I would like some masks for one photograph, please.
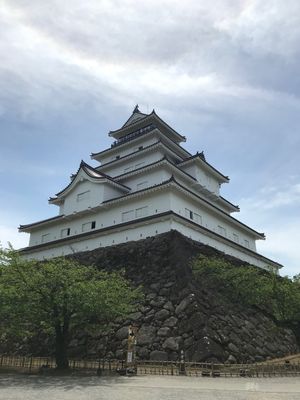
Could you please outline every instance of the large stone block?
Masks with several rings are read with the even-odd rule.
[[[162,346],[164,349],[172,351],[178,351],[179,349],[179,345],[181,338],[179,337],[168,337],[164,342]]]
[[[116,335],[115,335],[118,340],[121,341],[128,338],[128,326],[127,326],[120,328],[116,333]]]
[[[141,346],[147,345],[152,343],[154,340],[156,336],[156,330],[153,326],[149,325],[143,325],[139,331],[138,330],[137,339],[137,344]]]
[[[166,361],[168,360],[168,356],[167,352],[163,351],[155,350],[150,353],[150,360],[161,361]]]
[[[167,319],[169,317],[170,313],[168,310],[164,309],[161,310],[155,313],[155,319],[156,319],[161,321]]]
[[[210,339],[206,337],[204,337],[193,344],[186,352],[186,359],[189,361],[203,361],[203,362],[212,360],[216,360],[220,362],[224,362],[226,358],[225,352],[221,346]]]

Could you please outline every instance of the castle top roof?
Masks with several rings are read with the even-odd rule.
[[[131,115],[128,119],[123,125],[121,129],[130,125],[133,123],[138,121],[147,116],[148,115],[143,113],[139,110],[139,106],[137,105],[136,105]]]
[[[145,114],[140,112],[137,105],[132,114],[122,127],[120,129],[114,130],[109,132],[109,136],[113,137],[118,141],[122,141],[130,136],[135,137],[131,134],[138,132],[142,128],[152,125],[157,128],[163,133],[170,139],[177,143],[184,142],[186,141],[186,138],[178,133],[156,114],[155,109],[149,114]]]

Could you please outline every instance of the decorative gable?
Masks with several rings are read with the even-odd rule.
[[[72,176],[71,181],[64,189],[56,194],[56,196],[49,199],[49,204],[55,204],[60,206],[60,214],[68,215],[74,213],[81,212],[84,210],[88,210],[99,205],[106,200],[122,196],[130,191],[130,188],[115,181],[110,177],[96,170],[84,162],[82,161],[76,174]]]

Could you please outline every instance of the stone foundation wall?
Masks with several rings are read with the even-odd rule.
[[[136,285],[142,285],[145,298],[138,311],[129,316],[126,320],[118,320],[110,326],[110,333],[89,335],[83,332],[71,341],[70,356],[85,357],[101,357],[124,358],[127,345],[128,327],[132,323],[139,327],[137,338],[137,357],[141,359],[164,360],[179,360],[180,350],[184,350],[186,361],[245,362],[260,361],[270,357],[278,357],[299,351],[295,336],[291,330],[277,326],[270,318],[256,309],[232,303],[217,292],[209,289],[205,282],[198,283],[194,280],[190,266],[191,259],[201,253],[211,257],[222,254],[211,247],[194,242],[175,231],[136,242],[127,243],[77,254],[75,256],[81,263],[93,264],[100,268],[111,270],[125,269],[127,277]],[[243,264],[240,260],[222,255],[235,264]]]

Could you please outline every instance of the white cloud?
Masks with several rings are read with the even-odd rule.
[[[17,249],[28,246],[29,235],[22,233],[18,233],[17,227],[15,226],[16,227],[9,225],[2,225],[1,223],[0,228],[0,241],[1,244],[4,248],[8,247],[8,243],[11,243],[14,248]]]
[[[240,203],[241,207],[241,218],[248,224],[253,227],[258,227],[266,233],[266,241],[257,241],[257,247],[259,252],[264,255],[279,262],[285,266],[281,271],[281,275],[295,275],[300,272],[300,257],[299,253],[300,233],[300,190],[299,177],[294,176],[287,180],[286,184],[266,186],[260,190],[253,196],[246,199],[242,199]]]
[[[284,184],[282,183],[281,185],[262,188],[254,197],[246,199],[242,199],[242,203],[247,207],[248,211],[253,210],[254,213],[258,210],[266,211],[286,206],[300,206],[300,183],[288,183]]]
[[[227,32],[240,46],[249,51],[255,51],[262,55],[269,53],[275,53],[286,59],[292,56],[299,55],[300,25],[300,5],[299,1],[287,0],[284,3],[280,0],[254,0],[250,1],[245,1],[243,10],[239,15],[223,19],[217,26]]]
[[[300,259],[299,254],[300,232],[299,225],[300,227],[300,216],[295,218],[293,222],[288,221],[286,224],[282,224],[276,225],[276,223],[272,226],[267,228],[267,240],[263,242],[262,241],[258,243],[258,251],[283,264],[285,268],[280,271],[281,275],[286,275],[293,276],[300,273]]]

